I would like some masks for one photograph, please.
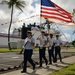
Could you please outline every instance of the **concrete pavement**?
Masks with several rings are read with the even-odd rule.
[[[36,66],[36,70],[34,72],[29,66],[27,69],[27,73],[21,73],[22,69],[10,72],[2,74],[0,74],[1,75],[48,75],[48,74],[58,70],[70,64],[75,63],[75,56],[70,56],[72,57],[68,57],[63,59],[63,63],[61,63],[60,64],[59,59],[57,63],[53,63],[52,65],[48,65],[47,68],[45,64],[43,64],[43,68],[38,68],[38,66]]]
[[[23,60],[23,54],[21,54],[21,55],[15,52],[13,53],[0,53],[0,72],[2,68],[3,69],[7,69],[15,66],[19,66],[19,65]],[[73,55],[75,55],[75,52],[64,52],[67,50],[63,51],[65,49],[62,49],[61,56],[62,54],[62,58]],[[39,62],[39,51],[34,51],[33,56],[32,55],[33,60],[37,62],[38,60]],[[48,60],[48,51],[46,51],[46,56]]]

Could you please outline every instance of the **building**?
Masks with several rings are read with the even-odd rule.
[[[24,41],[24,39],[21,39],[21,28],[19,29],[14,29],[13,33],[10,35],[10,40],[11,48],[22,48]],[[0,47],[8,47],[8,34],[2,33],[0,33]],[[37,40],[36,39],[38,37],[41,35],[40,30],[40,29],[36,27],[32,27],[31,30],[31,31],[34,36],[33,36],[35,39],[36,45],[37,44],[39,44],[39,41]],[[56,30],[52,30],[51,28],[50,33],[56,34],[54,33],[58,32]],[[20,30],[20,31],[19,32],[19,30]]]
[[[0,47],[8,47],[8,34],[2,33],[0,33]],[[14,43],[12,42],[16,43],[21,40],[20,36],[15,36],[11,35],[10,38],[10,42],[11,42]]]

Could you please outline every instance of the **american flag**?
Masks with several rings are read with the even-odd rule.
[[[72,22],[72,15],[68,12],[62,8],[60,7],[56,4],[49,0],[41,0],[41,17],[47,18],[51,18],[60,20],[66,22]]]

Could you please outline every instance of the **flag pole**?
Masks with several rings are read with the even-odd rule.
[[[49,21],[48,18],[46,19],[47,27],[48,27],[48,34],[49,34],[49,46],[50,46],[50,29],[51,29],[51,26],[50,25],[51,25],[51,23],[54,23]],[[50,24],[50,25],[49,25]]]
[[[48,19],[46,19],[48,30],[48,34],[50,34],[50,27]],[[49,47],[50,45],[50,35],[49,37]]]
[[[40,33],[42,28],[41,17],[41,3],[42,5],[41,0],[40,1]]]

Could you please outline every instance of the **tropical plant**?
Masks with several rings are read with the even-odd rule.
[[[75,39],[73,42],[72,40],[72,44],[75,48]]]
[[[9,27],[8,32],[8,44],[9,50],[11,50],[10,41],[10,31],[12,23],[13,16],[13,12],[14,8],[15,7],[21,10],[22,12],[23,10],[21,9],[25,7],[25,2],[20,0],[8,0],[10,1],[6,0],[3,0],[2,3],[3,4],[7,4],[9,9],[11,9],[11,18]]]
[[[74,8],[72,14],[74,15],[75,14],[75,10]]]

